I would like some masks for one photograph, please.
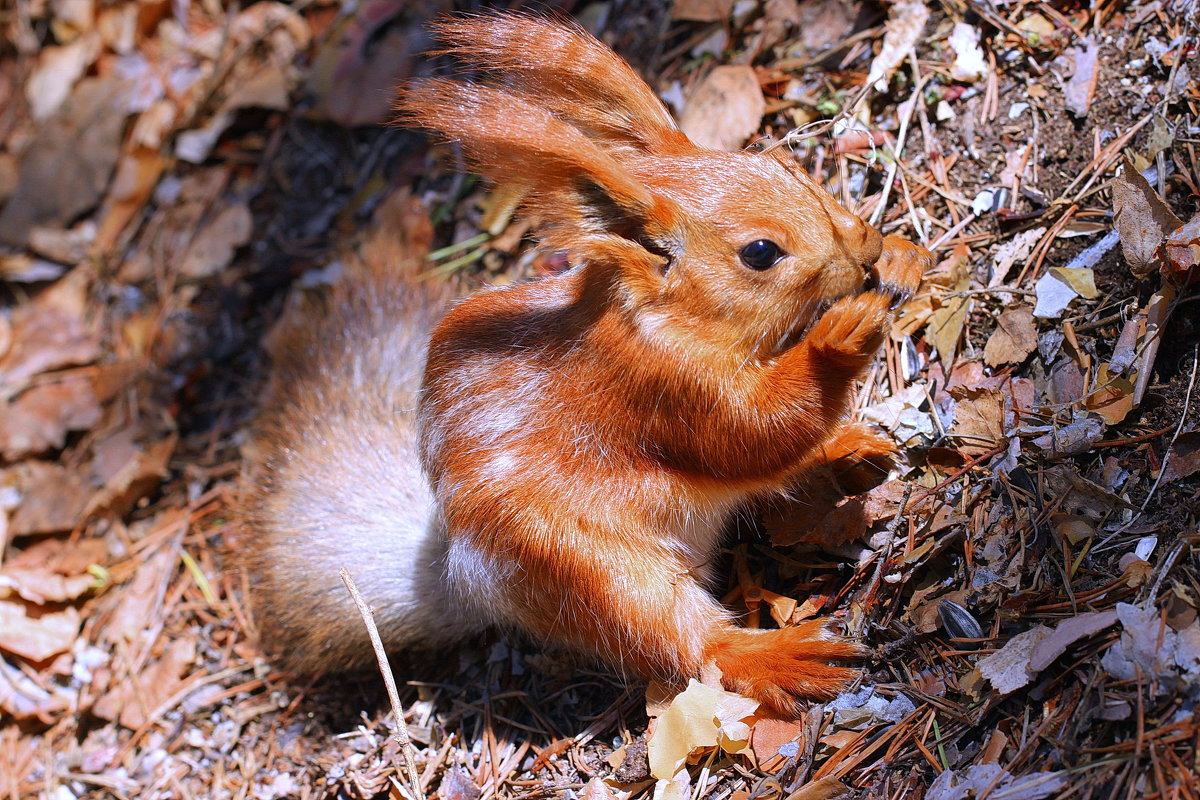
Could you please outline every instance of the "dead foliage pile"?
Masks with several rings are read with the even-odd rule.
[[[316,287],[379,226],[373,214],[395,191],[417,190],[446,242],[429,266],[502,281],[547,267],[503,202],[455,170],[453,150],[429,151],[417,135],[385,128],[391,87],[421,65],[425,19],[450,3],[294,1],[223,5],[216,0],[17,0],[0,8],[0,787],[7,797],[179,797],[705,798],[810,800],[841,795],[888,798],[1199,798],[1200,566],[1196,551],[1200,456],[1196,283],[1200,246],[1200,52],[1195,1],[678,0],[669,8],[610,0],[564,8],[634,58],[697,141],[734,149],[763,134],[788,147],[846,204],[884,229],[926,243],[939,257],[862,388],[856,411],[904,443],[908,460],[890,475],[835,474],[797,488],[796,499],[748,514],[729,552],[725,600],[758,627],[834,614],[876,651],[860,687],[790,723],[756,718],[753,703],[697,682],[673,698],[513,641],[493,640],[436,662],[401,666],[419,790],[407,786],[374,675],[303,685],[271,670],[258,649],[239,576],[222,568],[222,548],[233,542],[241,441],[265,367],[259,344],[293,280]]]

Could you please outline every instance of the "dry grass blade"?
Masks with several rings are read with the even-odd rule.
[[[338,571],[341,578],[359,610],[368,633],[388,695],[394,719],[397,727],[395,737],[404,758],[404,772],[412,797],[418,800],[424,797],[422,786],[414,761],[412,742],[390,664],[375,622],[373,613],[348,570],[343,568]]]

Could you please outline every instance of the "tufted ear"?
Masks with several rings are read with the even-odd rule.
[[[587,257],[598,255],[594,250],[615,238],[636,244],[651,253],[678,226],[682,213],[674,203],[656,195],[589,137],[518,91],[488,85],[433,79],[413,83],[397,103],[400,121],[424,127],[451,141],[459,142],[474,167],[496,183],[519,189],[524,196],[523,206],[540,217],[547,242]]]
[[[572,21],[550,19],[517,13],[447,17],[434,24],[433,31],[446,46],[441,52],[457,57],[464,65],[479,70],[495,81],[519,88],[521,92],[604,147],[646,149],[659,146],[671,138],[683,138],[665,107],[645,82],[623,59]]]

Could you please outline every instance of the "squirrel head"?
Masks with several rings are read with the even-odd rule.
[[[785,154],[713,151],[694,145],[675,125],[665,107],[629,65],[592,36],[571,23],[508,13],[443,19],[434,28],[447,53],[479,71],[478,81],[433,79],[411,83],[396,104],[402,121],[424,127],[460,145],[474,166],[489,179],[522,195],[524,208],[539,219],[546,244],[569,252],[573,262],[603,278],[606,299],[649,337],[713,358],[769,359],[800,339],[822,309],[844,295],[862,292],[881,251],[881,234],[844,208]]]

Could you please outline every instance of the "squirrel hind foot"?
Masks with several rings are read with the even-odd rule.
[[[867,655],[867,649],[858,643],[833,636],[828,630],[826,619],[805,621],[797,626],[765,631],[731,628],[721,632],[714,643],[713,657],[722,674],[722,682],[727,689],[759,701],[761,712],[782,718],[796,718],[801,702],[807,700],[828,700],[835,697],[859,676],[860,670],[831,663],[859,661]]]

